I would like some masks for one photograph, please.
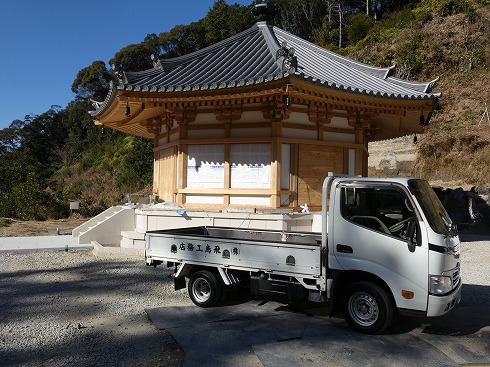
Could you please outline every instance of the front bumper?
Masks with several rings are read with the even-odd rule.
[[[429,295],[429,298],[427,314],[428,317],[434,317],[443,315],[447,313],[459,303],[461,299],[461,295],[462,281],[460,281],[458,286],[450,293],[444,296],[439,296]]]

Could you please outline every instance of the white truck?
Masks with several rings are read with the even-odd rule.
[[[189,297],[199,307],[210,307],[218,304],[228,287],[242,287],[248,289],[253,296],[279,298],[291,303],[305,300],[329,303],[331,315],[342,311],[347,322],[351,327],[363,333],[374,334],[383,332],[391,323],[395,314],[430,317],[444,315],[460,301],[462,283],[460,275],[460,242],[455,226],[427,181],[418,179],[404,178],[381,179],[329,174],[323,183],[322,232],[318,233],[215,227],[196,227],[151,231],[146,232],[146,264],[155,266],[166,262],[168,266],[175,266],[175,290],[185,288],[187,277]]]

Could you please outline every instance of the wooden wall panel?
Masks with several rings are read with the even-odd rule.
[[[315,145],[309,145],[299,144],[298,169],[298,205],[304,205],[306,202],[310,208],[317,209],[321,206],[321,198],[323,181],[329,172],[333,172],[340,173],[344,172],[344,153],[342,147],[338,147]]]
[[[176,160],[175,147],[171,147],[160,151],[159,154],[159,158],[158,162],[159,168],[155,173],[156,174],[158,172],[157,183],[158,181],[158,194],[160,198],[169,201],[175,201],[174,195],[176,188]]]

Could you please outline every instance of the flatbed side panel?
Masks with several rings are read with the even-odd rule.
[[[147,233],[146,240],[146,256],[155,260],[160,260],[176,262],[184,262],[198,264],[205,264],[209,266],[226,267],[240,269],[249,269],[253,271],[258,271],[287,273],[296,276],[319,276],[321,272],[320,255],[320,246],[318,245],[259,242],[247,240],[226,239],[195,236],[175,235],[159,233]]]
[[[166,235],[206,237],[206,238],[221,239],[244,240],[251,240],[257,242],[270,242],[289,243],[313,245],[314,246],[319,245],[321,241],[321,233],[307,232],[298,232],[258,229],[252,229],[248,228],[244,229],[226,227],[204,226],[198,227],[191,227],[172,229],[148,231],[147,235],[156,235],[161,234]]]

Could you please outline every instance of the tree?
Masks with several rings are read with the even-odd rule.
[[[19,132],[24,126],[24,121],[16,119],[6,128],[0,130],[0,157],[8,153],[14,151],[18,147],[20,143],[20,139]]]
[[[26,181],[14,185],[12,189],[12,202],[15,209],[16,218],[17,217],[24,220],[39,219],[45,219],[45,213],[44,213],[47,201],[47,195],[42,189],[42,184],[37,178],[35,173],[32,172],[27,175]]]
[[[195,51],[205,47],[208,45],[205,38],[205,30],[203,21],[194,22],[187,26],[181,25],[176,26],[167,32],[163,32],[158,36],[160,44],[162,48],[162,55],[166,58],[170,58],[184,55]]]
[[[76,93],[78,97],[83,99],[90,98],[97,100],[103,100],[107,94],[109,89],[109,84],[112,79],[111,75],[103,61],[94,61],[91,65],[79,71],[75,79],[72,84],[71,90]]]
[[[203,20],[203,24],[205,29],[205,39],[207,44],[211,45],[241,32],[245,30],[255,23],[255,19],[248,7],[241,6],[237,4],[229,5],[223,0],[217,0],[213,5]]]
[[[346,31],[349,43],[351,44],[355,44],[359,41],[365,38],[369,30],[373,25],[374,23],[372,18],[362,13],[358,13],[350,15],[350,24],[347,28]]]
[[[126,151],[117,170],[115,183],[122,193],[134,192],[145,186],[149,186],[152,182],[153,164],[153,140],[141,138],[139,137],[129,136],[124,138]]]
[[[20,132],[20,144],[19,149],[25,153],[31,160],[35,161],[34,168],[34,172],[43,179],[48,178],[62,163],[58,154],[59,150],[63,149],[64,143],[67,136],[67,130],[63,123],[60,112],[50,108],[50,110],[38,116],[32,116],[32,120],[23,127]]]
[[[276,1],[279,12],[275,19],[275,23],[281,28],[302,38],[310,41],[314,41],[313,36],[315,32],[323,27],[325,18],[328,13],[327,9],[332,1],[316,0],[307,1],[305,0],[278,0]]]
[[[15,209],[14,204],[12,201],[12,187],[26,180],[27,172],[32,170],[31,166],[32,164],[30,159],[22,152],[15,148],[14,150],[1,155],[0,156],[0,216],[9,217],[15,217]]]
[[[80,100],[74,100],[68,104],[66,108],[60,112],[60,117],[66,130],[66,138],[61,150],[57,151],[63,165],[67,166],[71,165],[80,160],[84,153],[112,141],[112,142],[124,135],[114,130],[95,125],[92,118],[87,112],[94,109],[92,105]]]
[[[138,44],[132,44],[125,47],[118,51],[115,55],[109,62],[116,70],[133,71],[140,71],[149,69],[153,67],[153,64],[151,56],[153,55],[158,57],[162,48],[160,44],[159,39],[156,35],[152,34],[146,36],[145,41]]]

